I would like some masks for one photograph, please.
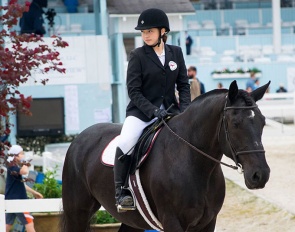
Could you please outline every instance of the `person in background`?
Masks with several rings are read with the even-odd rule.
[[[114,170],[115,194],[116,204],[118,212],[135,209],[134,205],[134,201],[125,183],[129,173],[129,169],[131,162],[131,155],[134,146],[137,142],[145,127],[151,124],[157,120],[165,119],[168,115],[167,109],[169,108],[169,113],[176,114],[184,111],[190,103],[190,89],[185,62],[182,51],[180,47],[166,44],[167,38],[167,34],[170,30],[169,21],[166,13],[159,9],[152,8],[143,11],[138,18],[138,23],[135,29],[141,31],[141,36],[144,42],[144,45],[131,51],[127,71],[127,88],[130,101],[126,110],[126,116],[118,141],[118,146],[116,150]],[[179,103],[176,101],[175,92],[175,85],[179,95]]]
[[[31,193],[35,198],[43,198],[42,194],[37,192],[25,184],[24,184],[23,180],[22,175],[27,175],[29,172],[29,168],[27,165],[23,165],[22,162],[24,158],[24,153],[22,147],[18,145],[12,145],[8,151],[7,166],[7,176],[5,190],[5,200],[27,199],[27,192]],[[27,232],[35,232],[33,218],[29,212],[25,212],[21,213],[6,213],[6,232],[9,232],[16,218],[16,216],[25,227]]]
[[[251,92],[255,90],[256,89],[255,82],[256,78],[256,74],[253,72],[250,73],[250,78],[247,80],[246,85],[246,90],[247,92]]]
[[[19,24],[21,29],[21,34],[27,33],[29,34],[33,33],[37,35],[43,36],[46,33],[44,25],[44,21],[43,16],[44,12],[42,8],[47,6],[47,0],[33,0],[30,5],[29,10],[28,12],[24,12]]]
[[[223,85],[220,81],[217,85],[217,89],[223,89]]]
[[[287,89],[285,88],[283,83],[281,83],[280,82],[279,87],[276,91],[276,93],[282,93],[287,92]]]
[[[200,95],[201,95],[201,86],[200,81],[195,77],[197,76],[191,75],[192,70],[191,67],[188,70],[188,74],[190,86],[191,100],[192,101],[197,97]]]
[[[188,69],[188,76],[190,80],[191,84],[191,98],[193,99],[201,94],[204,94],[205,92],[205,87],[203,83],[197,78],[197,68],[194,66],[190,66]],[[192,85],[192,83],[196,83],[198,82],[199,84],[199,92],[197,92],[198,90],[198,88],[194,88]],[[191,81],[191,80],[195,80],[196,81]],[[195,93],[194,91],[195,89]]]
[[[253,88],[257,89],[260,85],[260,81],[257,77],[257,79],[255,79],[254,84],[255,87]]]
[[[247,87],[246,90],[249,94],[250,93],[252,92],[252,88],[251,87]]]
[[[191,54],[191,47],[193,43],[193,41],[190,35],[186,32],[185,31],[186,41],[186,54],[189,55]]]

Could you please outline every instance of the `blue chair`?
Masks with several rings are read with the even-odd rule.
[[[35,183],[43,183],[45,177],[44,173],[38,172],[38,174],[36,178]]]
[[[78,1],[79,0],[65,0],[64,3],[67,8],[68,13],[77,13],[78,9],[77,11]]]

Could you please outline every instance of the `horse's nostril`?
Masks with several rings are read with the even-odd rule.
[[[261,179],[261,173],[259,172],[255,172],[252,178],[253,182],[259,182]]]

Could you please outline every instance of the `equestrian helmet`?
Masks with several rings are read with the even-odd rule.
[[[153,8],[151,8],[146,10],[141,13],[138,19],[138,23],[136,27],[134,28],[137,30],[144,30],[152,28],[165,28],[167,34],[170,31],[169,22],[168,18],[165,12],[159,9]]]

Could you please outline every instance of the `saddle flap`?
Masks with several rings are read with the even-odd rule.
[[[134,156],[132,161],[132,165],[130,173],[134,173],[136,169],[140,167],[141,165],[146,159],[153,145],[160,130],[158,130],[158,131],[152,134],[142,141],[141,145],[136,148],[132,154]],[[119,137],[117,136],[112,140],[111,140],[104,150],[101,156],[101,163],[106,166],[113,167],[115,158],[116,149],[118,145],[118,141]]]
[[[150,125],[145,128],[136,145],[131,155],[133,156],[132,158],[132,162],[130,170],[130,173],[133,173],[140,167],[147,157],[150,151],[159,132],[161,131],[163,124],[161,121],[156,121],[154,124]],[[118,145],[118,141],[119,137],[117,135],[115,138],[111,140],[104,150],[101,156],[101,162],[106,166],[114,167],[114,161],[115,157],[116,149]],[[167,119],[168,120],[171,118]]]

